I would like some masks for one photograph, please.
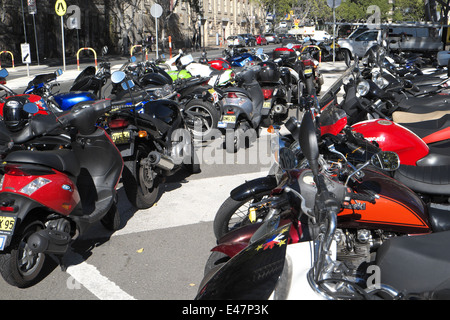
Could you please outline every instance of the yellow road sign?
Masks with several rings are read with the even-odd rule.
[[[55,6],[55,10],[56,14],[60,16],[64,16],[66,13],[67,9],[67,5],[65,1],[63,0],[57,0]]]

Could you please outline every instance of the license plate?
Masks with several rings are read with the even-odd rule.
[[[304,74],[311,74],[312,73],[312,69],[305,69],[304,72]]]
[[[0,216],[0,231],[5,231],[9,233],[9,232],[13,231],[15,223],[15,219],[14,217]]]
[[[267,101],[263,103],[263,108],[269,108],[270,110],[271,106],[271,101]]]
[[[114,143],[116,144],[120,144],[129,143],[130,141],[130,131],[120,131],[118,132],[113,132],[111,136]]]
[[[222,119],[222,122],[227,123],[235,123],[236,121],[236,116],[230,116],[224,115]]]

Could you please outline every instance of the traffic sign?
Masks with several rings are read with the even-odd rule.
[[[340,6],[341,2],[341,0],[327,0],[327,3],[330,8],[336,8]]]
[[[67,9],[67,5],[65,1],[63,0],[57,0],[55,4],[55,10],[56,14],[60,16],[64,16],[66,13]]]
[[[21,45],[22,63],[26,64],[30,64],[31,62],[31,58],[30,45],[27,43],[22,43]]]
[[[162,15],[163,11],[162,6],[158,4],[153,4],[150,10],[151,15],[156,18],[158,18]]]

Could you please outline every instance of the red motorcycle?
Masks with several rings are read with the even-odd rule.
[[[72,144],[70,149],[39,151],[21,150],[8,153],[0,167],[4,173],[0,185],[0,273],[9,284],[19,287],[27,287],[33,285],[39,279],[47,254],[61,256],[68,250],[70,243],[81,235],[94,223],[99,221],[110,230],[116,230],[120,224],[120,217],[115,204],[117,199],[116,189],[123,167],[123,161],[120,153],[109,136],[103,129],[96,126],[97,119],[113,108],[110,100],[101,100],[82,103],[57,118],[52,115],[34,115],[20,133],[21,137],[25,140],[44,135],[60,128],[74,129],[72,136]],[[22,107],[25,112],[35,114],[39,111],[35,104],[27,103]],[[10,143],[9,131],[3,131],[3,145]]]

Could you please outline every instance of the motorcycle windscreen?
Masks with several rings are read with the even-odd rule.
[[[199,291],[195,299],[200,300],[265,300],[269,298],[275,288],[284,266],[290,223],[271,232],[257,240],[231,259],[216,272],[211,278]]]

